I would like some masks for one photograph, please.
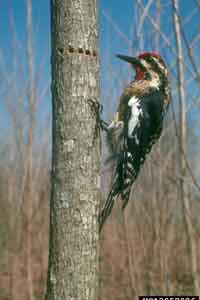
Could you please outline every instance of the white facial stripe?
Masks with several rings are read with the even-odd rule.
[[[151,80],[149,82],[149,87],[156,88],[154,89],[159,89],[160,81],[159,77],[157,73],[153,71],[151,65],[143,59],[141,61],[144,67],[147,69],[151,76]],[[157,61],[156,62],[157,64]]]
[[[131,106],[131,116],[128,125],[128,136],[129,138],[133,138],[132,134],[139,121],[139,115],[142,114],[142,109],[140,107],[139,102],[137,97],[134,96],[129,100],[128,105],[130,108]]]
[[[145,61],[147,60],[142,59],[140,60],[142,64],[147,70],[150,69],[151,69],[151,65],[147,62]]]
[[[160,70],[162,70],[166,75],[167,71],[166,67],[162,64],[160,62],[156,57],[152,57],[155,62],[158,66]]]

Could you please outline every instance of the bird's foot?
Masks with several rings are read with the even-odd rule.
[[[88,99],[88,100],[92,107],[95,111],[97,116],[100,129],[106,131],[106,133],[109,129],[108,130],[109,124],[100,118],[102,117],[100,116],[103,110],[103,106],[98,100],[94,98],[93,98]]]

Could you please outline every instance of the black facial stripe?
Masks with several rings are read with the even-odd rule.
[[[159,76],[161,84],[160,89],[162,90],[167,80],[167,76],[165,72],[165,70],[162,70],[153,58],[149,56],[149,57],[144,58],[146,59],[144,60],[151,65],[154,72],[156,72]],[[163,60],[159,60],[159,63],[163,65],[163,66],[167,71],[166,65],[161,61]]]
[[[155,58],[153,58],[149,56],[150,57],[146,57],[145,59],[152,67],[154,71],[157,71],[155,72],[163,75],[164,74],[164,70],[162,70],[154,59]],[[159,62],[163,67],[163,68],[167,68],[166,67],[162,61],[160,59]]]
[[[140,68],[143,73],[144,73],[145,77],[145,79],[150,80],[151,78],[150,73],[149,75],[149,71],[145,66],[141,64]]]
[[[139,67],[144,74],[148,73],[148,71],[145,66],[141,64]],[[135,68],[135,67],[134,66],[134,68]]]

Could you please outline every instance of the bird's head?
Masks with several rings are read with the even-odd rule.
[[[163,60],[159,54],[155,52],[145,52],[138,55],[140,56],[135,57],[131,57],[123,55],[117,55],[117,57],[131,64],[134,69],[135,69],[136,75],[135,80],[148,80],[152,81],[153,80],[157,80],[157,84],[159,84],[163,81],[167,80],[167,68]]]

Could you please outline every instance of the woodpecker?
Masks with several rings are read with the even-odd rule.
[[[162,132],[163,124],[163,120],[171,100],[167,68],[163,60],[159,54],[154,52],[145,52],[136,57],[131,57],[123,55],[117,55],[117,57],[129,63],[134,69],[136,74],[134,79],[125,89],[121,95],[117,111],[111,123],[102,122],[103,129],[106,130],[110,148],[116,158],[116,165],[112,182],[111,188],[104,206],[99,216],[99,226],[100,232],[105,221],[110,214],[116,198],[121,197],[123,210],[126,206],[130,196],[131,188],[138,175],[148,153],[150,152],[153,145],[159,138]]]

